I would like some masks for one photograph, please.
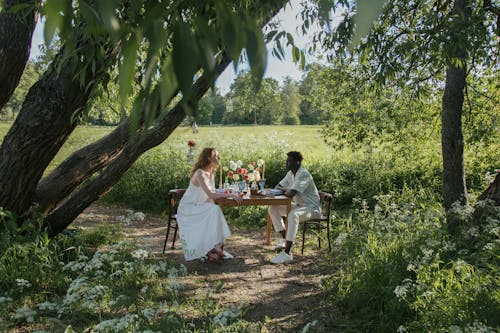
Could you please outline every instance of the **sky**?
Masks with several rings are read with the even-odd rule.
[[[272,56],[269,48],[268,57],[268,62],[264,76],[276,79],[281,84],[286,76],[288,76],[297,81],[301,80],[303,72],[299,69],[299,65],[293,63],[290,49],[286,49],[286,58],[283,62]],[[282,27],[292,35],[297,46],[302,47],[306,46],[309,38],[306,36],[300,36],[295,30],[300,23],[296,20],[296,15],[300,9],[299,0],[292,0],[288,6],[278,14],[277,18],[281,21]],[[227,93],[236,76],[232,63],[219,77],[216,82],[216,86],[223,95]],[[38,23],[34,33],[30,57],[34,60],[40,53],[38,45],[43,44],[43,19]],[[239,64],[238,71],[249,69],[247,64]]]

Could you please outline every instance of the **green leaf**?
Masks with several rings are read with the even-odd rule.
[[[172,41],[173,47],[173,52],[172,56],[175,75],[180,89],[186,99],[191,95],[191,88],[194,76],[198,68],[199,62],[199,51],[190,30],[190,26],[185,23],[179,23],[175,28]]]
[[[98,21],[99,19],[99,15],[92,6],[89,5],[87,1],[80,0],[79,3],[79,9],[81,14],[86,22],[91,25],[95,25]]]
[[[132,34],[129,39],[124,43],[122,59],[119,70],[119,93],[122,104],[125,104],[127,100],[130,93],[134,77],[136,66],[137,59],[138,41],[136,35]]]
[[[161,77],[159,83],[161,102],[161,107],[162,109],[167,106],[174,94],[177,88],[177,83],[174,70],[171,56],[168,56],[164,61],[162,65],[161,72]]]
[[[217,47],[217,37],[205,18],[198,17],[195,21],[198,33],[197,34],[197,40],[200,56],[201,64],[206,72],[212,72],[215,67],[216,63],[215,55]]]
[[[223,1],[216,1],[216,9],[217,19],[220,24],[220,28],[225,49],[233,61],[233,64],[236,70],[241,51],[245,42],[245,33],[244,28],[242,25],[242,20],[236,18],[232,11],[229,10]]]
[[[43,10],[45,13],[45,20],[46,18],[44,29],[44,39],[46,46],[49,46],[55,34],[56,30],[60,30],[63,24],[63,20],[62,13],[64,13],[65,8],[65,4],[64,0],[47,0],[44,5]]]
[[[332,9],[334,5],[332,1],[330,0],[320,0],[318,4],[318,11],[319,19],[321,26],[326,25],[329,30],[330,26],[330,12]]]
[[[296,63],[299,61],[300,57],[300,50],[295,46],[293,46],[292,50],[293,62]]]
[[[382,12],[386,0],[357,0],[357,10],[354,16],[354,21],[356,26],[356,30],[352,42],[352,46],[356,46],[364,36],[368,34],[374,22]]]
[[[96,1],[97,5],[102,18],[102,21],[108,32],[116,36],[120,28],[120,24],[118,19],[116,15],[116,11],[119,4],[117,0],[108,0],[104,1]]]
[[[266,42],[271,41],[278,32],[277,30],[272,30],[266,34],[265,39]]]
[[[267,63],[267,54],[261,29],[256,25],[255,21],[250,19],[247,26],[247,37],[246,50],[253,77],[258,86],[263,78]]]

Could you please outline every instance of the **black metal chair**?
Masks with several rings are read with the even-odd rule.
[[[163,254],[165,251],[169,235],[171,229],[175,230],[174,231],[172,242],[172,249],[174,249],[176,237],[177,237],[178,226],[177,221],[177,209],[180,201],[186,190],[184,189],[170,189],[168,195],[168,211],[167,230],[163,250]]]
[[[318,246],[321,250],[321,241],[320,234],[321,230],[326,228],[327,232],[328,246],[328,250],[331,251],[330,223],[330,216],[333,196],[330,193],[319,191],[321,208],[322,208],[322,216],[318,218],[314,219],[307,220],[302,222],[303,226],[302,227],[302,247],[301,252],[303,255],[304,249],[306,229],[309,226],[316,226],[318,243]]]

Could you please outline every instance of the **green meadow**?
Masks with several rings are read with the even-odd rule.
[[[305,158],[303,164],[312,172],[319,189],[333,193],[335,206],[339,208],[352,206],[354,199],[363,199],[373,203],[373,196],[400,191],[405,188],[422,189],[429,192],[437,202],[441,201],[441,151],[439,137],[431,137],[398,143],[387,140],[371,142],[369,146],[353,149],[346,147],[340,150],[331,149],[323,139],[320,126],[201,126],[197,134],[188,126],[181,126],[176,129],[165,142],[144,154],[104,198],[107,202],[121,204],[134,209],[161,213],[166,210],[165,198],[169,189],[188,186],[190,166],[187,162],[188,140],[193,140],[197,143],[194,149],[195,156],[205,147],[216,147],[220,152],[222,166],[229,166],[229,160],[242,160],[245,164],[263,158],[266,162],[266,172],[267,186],[274,186],[285,173],[284,162],[287,152],[293,150],[301,151]],[[468,190],[473,197],[485,188],[498,165],[498,144],[488,145],[475,144],[471,147],[466,147],[465,158]],[[113,129],[109,127],[78,126],[46,171],[48,172],[73,152],[109,133]],[[11,123],[0,123],[0,137],[4,136]],[[216,184],[221,180],[217,177]]]

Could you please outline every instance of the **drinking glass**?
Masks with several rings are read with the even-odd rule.
[[[239,181],[238,184],[238,188],[240,193],[242,193],[246,185],[246,182],[244,181]]]
[[[261,190],[265,188],[266,181],[265,179],[261,179],[258,181],[259,189],[261,189]]]

